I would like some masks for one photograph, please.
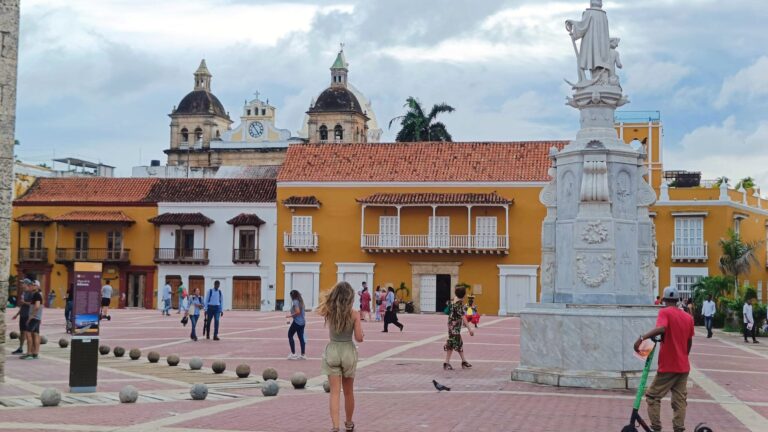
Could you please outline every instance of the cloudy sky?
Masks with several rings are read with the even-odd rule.
[[[258,91],[278,108],[278,126],[297,132],[311,99],[330,83],[328,69],[342,40],[350,67],[350,81],[373,101],[374,109],[385,130],[384,140],[392,140],[396,131],[386,130],[387,120],[401,113],[405,97],[416,96],[426,104],[447,102],[458,110],[443,119],[456,141],[567,139],[574,136],[578,123],[576,111],[563,105],[568,89],[562,79],[575,79],[575,58],[562,21],[579,18],[589,0],[307,0],[303,1],[211,0],[22,0],[17,132],[19,158],[34,163],[49,162],[54,157],[75,156],[118,166],[118,175],[130,175],[130,167],[166,157],[161,151],[169,146],[169,112],[193,86],[192,74],[203,57],[213,75],[213,90],[234,118],[239,116],[243,101]],[[655,0],[605,0],[613,35],[621,37],[622,83],[632,102],[626,110],[660,110],[665,128],[665,169],[702,170],[705,178],[754,176],[768,188],[768,41],[766,0]]]

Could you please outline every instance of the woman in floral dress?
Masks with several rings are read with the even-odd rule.
[[[463,350],[463,342],[461,334],[462,325],[468,328],[470,336],[475,335],[467,322],[466,318],[463,300],[466,294],[466,288],[458,285],[455,289],[455,299],[454,303],[450,305],[450,311],[448,315],[448,338],[444,347],[446,354],[446,358],[443,366],[444,370],[453,370],[450,361],[453,351],[459,352],[462,362],[462,369],[467,369],[473,366],[466,361]]]

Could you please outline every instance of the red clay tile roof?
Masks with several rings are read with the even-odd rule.
[[[227,221],[227,223],[237,227],[238,226],[261,226],[267,222],[264,221],[255,214],[250,214],[242,213]]]
[[[246,179],[238,178],[236,179],[164,179],[157,183],[146,196],[145,201],[152,202],[246,202],[250,203],[261,202],[276,202],[276,181],[272,179]]]
[[[53,218],[54,221],[58,223],[110,223],[131,224],[135,223],[135,221],[120,211],[74,211]]]
[[[142,202],[148,193],[151,187],[157,183],[159,179],[119,178],[39,178],[25,193],[14,201],[14,205],[40,205],[67,204],[140,205],[147,205]]]
[[[550,180],[547,171],[550,165],[549,150],[552,146],[562,149],[568,141],[537,141],[533,142],[496,142],[474,143],[439,142],[344,144],[296,144],[289,147],[286,160],[278,176],[278,182],[544,182]]]
[[[309,207],[307,206],[319,207],[321,204],[319,200],[314,196],[291,196],[281,202],[287,207]]]
[[[404,205],[423,204],[457,204],[461,205],[468,204],[512,204],[514,200],[509,200],[500,196],[495,192],[490,193],[377,193],[361,199],[356,200],[362,204]]]
[[[27,213],[29,214],[24,214],[14,219],[17,223],[24,224],[32,224],[36,223],[43,224],[49,224],[54,221],[45,214],[35,213]]]
[[[214,221],[201,213],[164,213],[150,219],[148,221],[156,225],[179,225],[183,226],[190,225],[197,225],[208,226],[214,223]]]

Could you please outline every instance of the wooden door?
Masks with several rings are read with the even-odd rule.
[[[195,288],[199,289],[200,296],[204,299],[205,297],[205,280],[203,276],[190,276],[189,281],[188,294],[191,295],[194,293]]]
[[[251,310],[260,310],[261,302],[261,278],[234,278],[233,280],[232,309]]]
[[[178,308],[178,304],[179,298],[177,290],[179,286],[182,282],[181,276],[166,276],[166,283],[170,284],[171,288],[171,297],[172,295],[171,304],[171,308]]]

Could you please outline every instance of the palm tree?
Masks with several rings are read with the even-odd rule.
[[[405,115],[399,116],[392,119],[389,123],[389,129],[395,121],[400,121],[401,128],[396,137],[396,142],[438,141],[452,141],[452,137],[447,130],[445,124],[436,120],[437,116],[442,113],[449,113],[456,110],[445,103],[435,104],[427,115],[424,111],[419,101],[413,97],[408,97],[405,106],[408,110]]]
[[[746,189],[750,189],[755,187],[755,182],[753,177],[745,177],[738,182],[735,188],[738,190],[742,187],[746,190]]]
[[[719,244],[722,251],[722,254],[719,260],[719,267],[722,273],[734,277],[734,296],[737,295],[739,275],[748,273],[753,265],[760,265],[755,252],[762,242],[745,242],[741,240],[740,235],[730,228],[727,233],[727,238],[719,240]]]
[[[723,183],[728,184],[730,180],[728,177],[722,176],[723,177],[718,177],[715,181],[714,185],[712,186],[715,188],[719,188]]]
[[[719,302],[720,298],[725,296],[733,284],[733,276],[727,276],[715,275],[717,276],[704,277],[692,286],[694,302],[699,306],[701,305],[708,295],[712,296],[713,301]]]

